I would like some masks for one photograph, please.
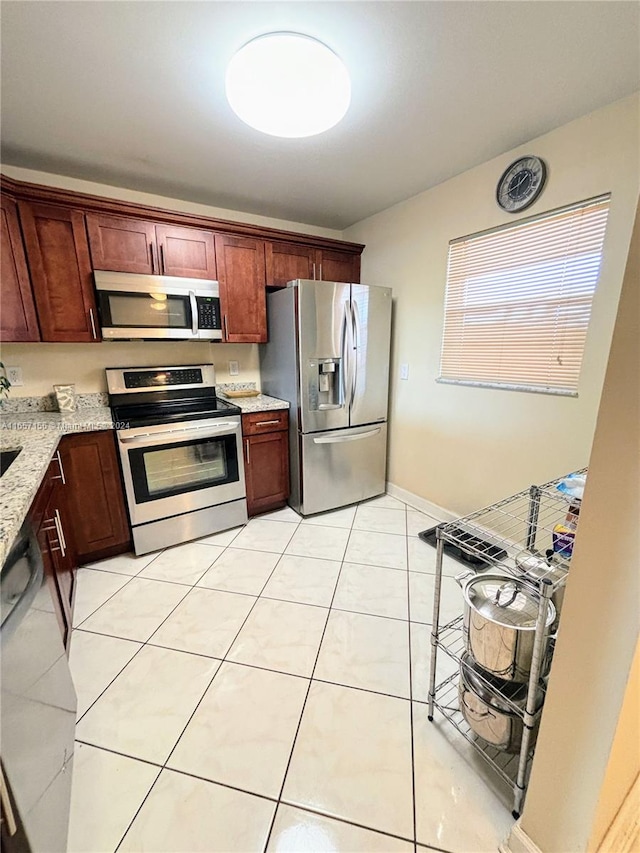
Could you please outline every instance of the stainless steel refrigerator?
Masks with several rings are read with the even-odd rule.
[[[344,506],[385,492],[390,338],[392,293],[390,288],[309,280],[297,280],[267,297],[269,342],[260,347],[261,376],[263,392],[290,402],[290,450],[291,506],[304,516]]]

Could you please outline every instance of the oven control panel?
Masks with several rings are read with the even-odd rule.
[[[186,368],[162,371],[152,370],[129,372],[124,373],[124,381],[126,389],[138,389],[164,387],[168,387],[178,385],[202,384],[202,371],[198,368]]]
[[[215,389],[215,370],[213,364],[193,364],[189,365],[174,365],[163,367],[144,367],[106,368],[106,375],[109,395],[151,393],[164,390],[183,390],[192,389],[198,395],[209,393],[209,389]]]

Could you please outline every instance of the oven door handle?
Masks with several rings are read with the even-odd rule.
[[[117,436],[121,444],[148,444],[155,439],[163,440],[177,438],[182,435],[193,435],[197,433],[202,433],[202,437],[216,437],[222,434],[229,434],[238,430],[240,426],[239,424],[224,422],[215,428],[211,427],[189,427],[159,432],[147,433],[142,433],[132,436]]]

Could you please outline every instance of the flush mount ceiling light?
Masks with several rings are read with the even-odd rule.
[[[266,134],[288,138],[298,138],[316,135],[332,127],[342,119],[350,104],[351,85],[348,72],[340,58],[324,44],[310,37],[294,33],[271,33],[251,40],[235,54],[228,66],[226,77],[226,94],[232,109],[245,123]]]

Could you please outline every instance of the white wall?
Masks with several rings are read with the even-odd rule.
[[[640,403],[638,322],[640,315],[640,215],[639,211],[614,333],[590,462],[589,473],[566,591],[556,649],[521,826],[543,853],[584,853],[603,831],[602,819],[616,811],[610,797],[621,800],[640,763],[637,717],[628,738],[626,724],[619,728],[640,625]],[[617,728],[626,743],[617,745],[626,750],[622,763],[612,749]],[[606,779],[612,756],[623,779]]]
[[[17,180],[115,199],[187,213],[274,228],[336,239],[343,239],[342,232],[332,229],[212,206],[104,184],[69,177],[10,165],[0,165],[0,172]]]
[[[344,238],[367,244],[362,259],[362,281],[393,286],[395,306],[388,479],[394,484],[461,515],[511,493],[587,464],[638,195],[640,138],[638,125],[640,99],[635,95],[564,126],[346,229]],[[436,384],[442,333],[448,245],[449,240],[607,192],[612,194],[600,281],[594,303],[577,399],[517,392]],[[527,212],[515,217],[500,211],[494,200],[496,182],[508,164],[527,152],[543,157],[549,167],[548,183],[539,201]],[[410,364],[409,381],[398,381],[399,365]]]
[[[108,342],[99,344],[3,344],[0,357],[6,366],[21,366],[25,385],[11,389],[11,397],[38,396],[51,392],[53,384],[75,381],[77,393],[88,393],[106,390],[104,367],[184,364],[214,361],[218,382],[260,382],[257,345],[248,344],[164,343],[139,342],[129,343]],[[19,180],[177,211],[338,239],[342,239],[342,231],[235,211],[195,203],[13,166],[1,166],[0,170],[3,174]],[[240,372],[238,376],[229,376],[228,360],[238,360]]]
[[[185,342],[106,342],[91,344],[38,343],[4,344],[1,349],[2,362],[7,366],[22,367],[24,386],[11,388],[11,399],[27,396],[43,396],[51,392],[53,384],[75,383],[77,393],[90,393],[107,390],[104,368],[130,366],[165,366],[214,362],[217,383],[238,382],[260,382],[257,344],[216,344]],[[228,360],[238,360],[240,372],[238,376],[229,376]]]

